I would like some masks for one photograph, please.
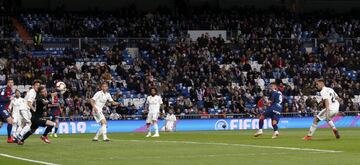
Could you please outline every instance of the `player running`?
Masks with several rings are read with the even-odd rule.
[[[23,127],[23,118],[20,114],[20,111],[26,111],[27,109],[27,104],[24,98],[21,97],[21,94],[19,90],[17,88],[15,91],[15,95],[14,99],[10,102],[9,109],[11,111],[12,111],[13,122],[13,126],[12,131],[13,129],[13,135],[11,135],[15,138],[19,135]]]
[[[90,100],[91,105],[92,105],[94,117],[96,121],[96,122],[101,124],[101,126],[98,130],[94,138],[93,137],[93,141],[98,141],[99,136],[102,135],[103,137],[103,141],[108,142],[111,140],[107,137],[107,122],[105,117],[102,111],[104,107],[107,102],[109,102],[113,105],[118,107],[119,103],[115,102],[108,91],[108,84],[105,82],[101,84],[101,90],[95,93],[95,95]]]
[[[24,135],[22,139],[17,140],[18,145],[23,145],[25,140],[35,132],[39,126],[43,127],[47,127],[46,128],[42,136],[39,138],[46,143],[51,143],[47,136],[48,134],[52,129],[55,125],[55,123],[49,120],[45,119],[43,115],[47,110],[49,102],[47,99],[47,91],[45,87],[41,86],[38,88],[38,92],[35,99],[36,107],[35,112],[32,112],[31,123],[30,131],[29,131]]]
[[[151,135],[151,130],[150,128],[152,124],[154,127],[155,134],[151,137],[157,137],[161,136],[159,134],[158,124],[157,121],[160,113],[160,109],[163,103],[162,98],[158,95],[157,94],[157,89],[153,87],[150,90],[151,95],[147,97],[145,104],[147,108],[148,112],[148,115],[146,121],[146,128],[148,133],[147,133],[146,137],[150,137]]]
[[[2,125],[2,122],[7,122],[7,133],[8,137],[7,142],[9,143],[13,143],[13,139],[11,135],[13,120],[11,116],[11,114],[8,110],[9,105],[13,96],[12,89],[14,85],[14,83],[13,79],[8,79],[7,82],[7,86],[4,88],[0,89],[0,129]]]
[[[340,99],[335,91],[331,88],[325,86],[324,80],[320,79],[315,82],[316,84],[316,88],[321,91],[320,92],[321,97],[325,104],[325,109],[321,110],[318,115],[314,118],[313,124],[311,126],[309,130],[308,135],[303,138],[305,140],[312,140],[312,137],[316,130],[318,125],[319,121],[325,120],[332,129],[336,139],[339,139],[340,137],[339,133],[335,126],[333,120],[332,122],[332,118],[336,116],[336,115],[339,111],[339,105],[340,107],[339,101]]]
[[[33,86],[26,94],[24,99],[25,99],[27,106],[28,107],[24,110],[20,109],[20,114],[24,122],[24,126],[21,131],[17,136],[16,139],[22,139],[25,134],[30,131],[31,123],[32,112],[35,112],[35,107],[34,105],[38,89],[39,88],[41,83],[39,80],[35,80],[33,84]]]
[[[280,113],[281,113],[283,108],[282,105],[282,93],[277,89],[277,85],[274,83],[272,83],[270,84],[271,96],[269,100],[271,103],[271,105],[263,112],[259,118],[259,130],[253,135],[256,137],[257,137],[263,134],[263,131],[264,119],[270,117],[272,121],[272,125],[274,132],[273,136],[271,137],[274,139],[278,137],[279,136],[278,125],[277,125],[279,121],[280,117]]]
[[[50,112],[50,120],[56,123],[54,131],[54,133],[50,135],[56,138],[58,137],[57,134],[58,129],[59,125],[59,118],[61,113],[61,109],[60,109],[61,104],[60,97],[59,97],[57,92],[56,89],[52,89],[49,99],[49,105],[48,105]]]

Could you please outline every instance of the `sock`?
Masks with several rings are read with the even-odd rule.
[[[312,124],[309,130],[308,136],[313,136],[313,135],[315,132],[317,128],[317,124]]]
[[[147,124],[146,129],[149,135],[150,134],[151,134],[150,124]]]
[[[102,130],[102,126],[100,126],[94,138],[94,139],[98,139],[99,135],[101,135],[103,133]]]
[[[108,139],[107,136],[107,125],[102,125],[102,129],[101,127],[103,136],[104,141],[106,139]]]
[[[12,126],[12,136],[15,137],[16,135],[16,133],[18,128],[18,124],[17,123],[13,123]]]
[[[47,136],[50,131],[51,133],[51,131],[53,127],[54,126],[47,126],[43,134],[43,136],[47,137],[45,136]]]
[[[9,139],[11,137],[12,125],[13,124],[8,124],[7,127],[7,133]]]
[[[259,121],[259,130],[262,130],[264,123],[264,119],[260,118]]]
[[[332,122],[331,120],[327,122],[330,127],[334,130],[336,130],[336,128],[333,121]]]
[[[25,141],[29,136],[33,134],[33,132],[31,130],[27,132],[24,136],[21,141]]]
[[[55,127],[55,129],[54,133],[56,134],[58,130],[58,127]]]
[[[22,139],[23,136],[29,131],[30,131],[30,128],[31,124],[29,123],[27,123],[18,135],[18,138],[21,139]]]
[[[274,131],[278,131],[278,126],[279,125],[276,124],[272,125]]]
[[[18,137],[18,136],[21,132],[23,128],[19,125],[18,124],[16,131],[14,131],[14,137]]]
[[[158,124],[156,123],[155,122],[154,127],[155,134],[158,134]]]

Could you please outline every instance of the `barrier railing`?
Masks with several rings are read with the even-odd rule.
[[[176,115],[177,118],[181,120],[194,119],[213,119],[230,118],[228,119],[235,118],[233,119],[240,118],[254,118],[258,117],[258,114],[242,113],[240,114],[194,114]],[[297,112],[289,112],[285,113],[282,113],[281,116],[284,117],[295,117],[299,118],[304,117],[312,117],[318,113],[318,112],[309,113]],[[92,116],[73,116],[71,117],[60,117],[58,118],[62,121],[70,121],[89,120],[94,120]],[[146,115],[123,115],[119,120],[139,120],[146,119]],[[339,112],[338,115],[341,116],[360,116],[360,111],[346,111],[342,112]],[[105,115],[105,117],[109,120],[111,120],[109,115]],[[161,115],[160,119],[164,119],[165,115]]]
[[[121,38],[89,38],[86,37],[82,38],[44,38],[42,44],[44,48],[66,48],[64,47],[71,48],[80,49],[85,47],[89,45],[94,46],[92,45],[97,45],[101,47],[111,47],[115,45],[122,45],[126,47],[137,47],[140,43],[148,42],[153,44],[164,43],[173,44],[182,39],[180,38],[173,39],[165,38],[158,38],[154,39],[149,37],[145,38],[137,38],[133,37]],[[348,47],[351,47],[356,44],[360,44],[360,37],[355,38],[339,38],[335,39],[327,38],[258,38],[254,40],[267,41],[271,40],[275,42],[288,41],[299,43],[306,47],[317,47],[321,45],[319,44],[326,43],[333,43],[342,44]],[[233,37],[244,42],[251,42],[255,39],[249,39],[238,37]],[[32,40],[23,41],[17,40],[15,41],[19,42],[28,43],[32,43]],[[6,40],[10,41],[15,39],[12,38],[2,38],[1,40]]]

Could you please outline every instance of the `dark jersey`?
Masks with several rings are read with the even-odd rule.
[[[279,106],[282,102],[282,93],[280,91],[276,90],[275,90],[271,92],[271,95],[270,100],[273,102],[270,104],[274,105],[272,104],[279,104]]]
[[[11,88],[6,87],[1,89],[0,90],[0,110],[3,110],[8,109],[9,103],[10,105],[11,98],[13,95]]]
[[[43,117],[44,112],[48,112],[47,111],[48,100],[44,97],[43,97],[39,94],[38,93],[35,100],[36,104],[36,111],[34,112],[32,112],[32,116],[36,118],[40,118]]]
[[[50,115],[54,116],[59,115],[60,115],[61,111],[60,112],[60,107],[61,101],[59,97],[58,96],[52,97],[50,95],[49,100],[49,104],[52,104],[57,106],[49,107],[50,111]]]

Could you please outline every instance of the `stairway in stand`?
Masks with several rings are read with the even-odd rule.
[[[32,44],[33,43],[32,38],[27,30],[16,18],[12,17],[11,18],[12,22],[14,26],[15,27],[17,32],[22,40],[27,42],[24,43],[28,44]]]

